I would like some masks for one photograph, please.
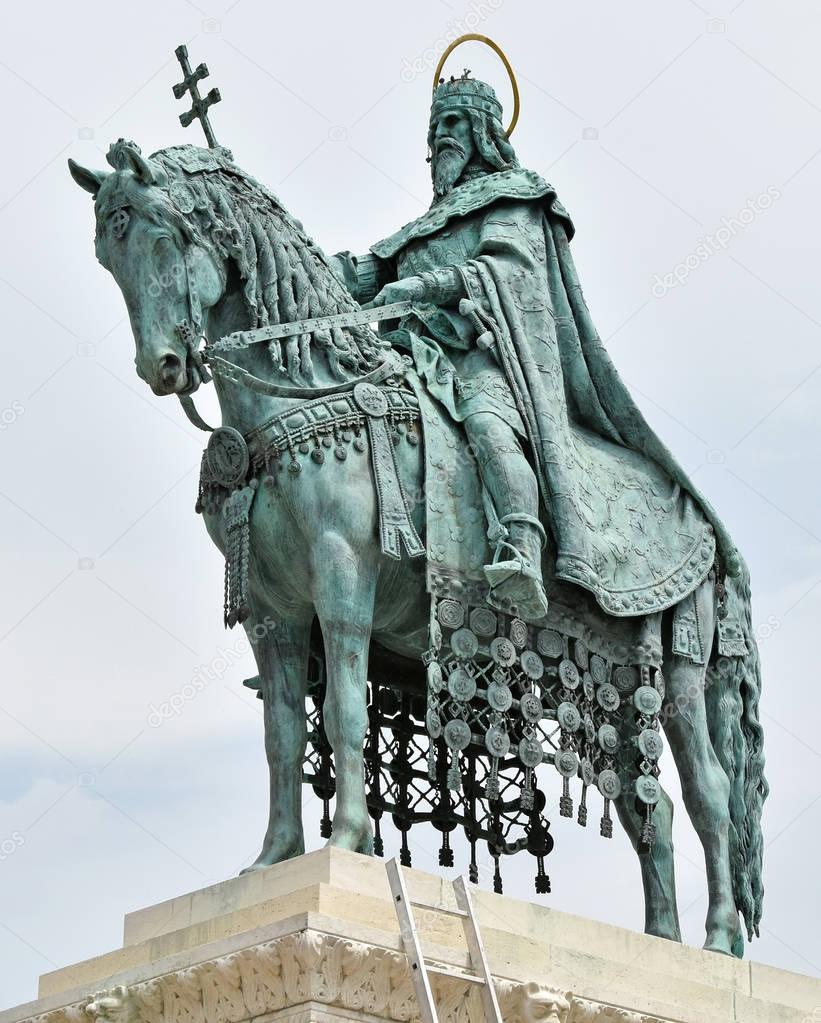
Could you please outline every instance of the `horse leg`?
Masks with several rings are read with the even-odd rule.
[[[709,735],[705,699],[706,667],[671,653],[671,623],[667,615],[664,633],[665,661],[664,669],[667,687],[665,707],[663,713],[664,726],[679,773],[685,807],[704,849],[709,895],[705,948],[731,955],[740,933],[740,924],[734,897],[729,846],[729,781],[717,758]],[[703,636],[713,637],[715,625],[715,602],[713,585],[711,580],[702,584],[695,596]]]
[[[327,533],[312,549],[315,585],[314,600],[322,631],[326,658],[327,688],[323,712],[325,730],[333,752],[336,783],[336,804],[329,844],[369,855],[373,852],[372,830],[366,802],[363,747],[367,728],[366,680],[377,571],[367,558],[356,553],[346,539],[336,533]]]
[[[269,820],[261,852],[249,870],[267,866],[305,853],[302,820],[302,772],[307,740],[306,706],[307,666],[312,615],[295,621],[278,621],[270,628],[264,623],[248,627],[260,675],[264,712],[265,749],[270,775]],[[257,629],[266,632],[257,639]]]
[[[672,833],[673,805],[668,793],[662,789],[662,794],[653,816],[653,821],[656,828],[656,840],[650,849],[641,843],[641,833],[644,817],[636,812],[634,795],[629,782],[615,805],[620,822],[639,857],[645,898],[645,932],[677,942],[682,942],[677,908]]]

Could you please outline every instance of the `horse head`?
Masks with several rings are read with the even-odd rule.
[[[124,296],[136,345],[136,370],[157,395],[194,393],[205,376],[197,350],[209,309],[219,301],[225,288],[225,269],[192,216],[197,205],[204,209],[203,197],[183,169],[163,159],[163,152],[146,159],[135,143],[121,140],[111,146],[107,159],[114,169],[110,172],[90,170],[69,159],[69,168],[74,181],[94,197],[96,222],[95,248],[98,261],[111,273]]]

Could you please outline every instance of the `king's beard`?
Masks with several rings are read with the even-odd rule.
[[[432,174],[435,197],[440,198],[448,193],[458,181],[467,166],[468,156],[463,146],[455,140],[448,140],[438,146],[432,166]]]

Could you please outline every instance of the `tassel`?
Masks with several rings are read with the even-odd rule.
[[[443,832],[442,843],[439,853],[438,861],[440,866],[445,867],[454,867],[454,858],[453,851],[450,847],[449,840],[449,832]]]
[[[560,815],[571,819],[573,815],[573,802],[570,796],[569,781],[568,777],[563,777],[563,793],[560,798],[559,805]]]
[[[495,866],[494,875],[494,892],[497,894],[503,894],[503,884],[500,869],[500,860],[498,855],[494,855]]]
[[[534,883],[536,894],[549,894],[551,891],[550,877],[546,874],[544,867],[544,856],[537,856],[537,874]]]
[[[643,824],[641,834],[641,844],[648,850],[652,849],[656,839],[656,828],[652,821],[652,807],[648,805],[646,808],[646,818]]]
[[[478,884],[479,877],[478,872],[478,865],[476,859],[476,840],[474,836],[471,836],[470,840],[471,852],[471,857],[469,865],[469,881],[474,884]]]
[[[407,830],[401,830],[402,838],[400,852],[400,865],[407,867],[412,867],[411,854],[407,841]]]
[[[326,796],[323,800],[323,813],[320,825],[320,836],[325,839],[330,838],[332,833],[332,821],[329,812],[329,800]]]
[[[384,857],[384,846],[380,828],[380,818],[376,817],[374,821],[374,836],[373,847],[374,855],[380,857]]]
[[[600,836],[606,838],[612,838],[612,820],[610,816],[610,800],[605,797],[603,814],[600,823]]]
[[[521,810],[529,813],[534,807],[535,800],[533,788],[533,773],[532,768],[526,768],[523,785],[521,790],[520,803]]]
[[[247,595],[248,585],[249,539],[249,515],[257,487],[257,481],[253,480],[251,485],[239,489],[232,493],[225,503],[224,510],[226,538],[226,552],[224,602],[224,625],[230,628],[246,619],[250,612]]]
[[[581,826],[586,828],[588,816],[586,802],[588,786],[587,785],[583,785],[579,808],[578,807],[577,823]]]
[[[492,757],[488,779],[486,783],[485,794],[486,799],[490,802],[494,802],[498,800],[500,795],[498,776],[498,758]]]
[[[453,753],[448,771],[447,785],[450,790],[457,792],[461,792],[461,773],[459,763],[458,754]]]

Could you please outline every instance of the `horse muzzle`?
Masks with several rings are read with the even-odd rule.
[[[174,351],[168,349],[157,356],[149,372],[141,372],[138,366],[138,372],[146,381],[155,395],[164,396],[175,394],[191,394],[197,389],[201,381],[196,368]]]

